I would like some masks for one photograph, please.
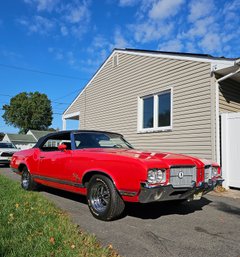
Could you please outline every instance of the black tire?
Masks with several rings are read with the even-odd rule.
[[[103,175],[94,175],[90,180],[87,190],[87,195],[88,205],[91,212],[94,217],[101,220],[106,221],[114,220],[120,216],[123,212],[125,208],[125,204],[123,200],[119,194],[112,181],[107,177]]]
[[[24,167],[22,172],[21,179],[21,187],[26,190],[30,191],[31,190],[35,190],[37,188],[37,184],[33,179],[30,173],[27,168],[28,167]]]

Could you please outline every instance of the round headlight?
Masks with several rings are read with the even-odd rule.
[[[156,179],[155,172],[154,170],[149,170],[148,173],[148,182],[151,183],[156,183]]]
[[[218,167],[212,167],[212,176],[217,176],[218,174]]]
[[[159,182],[163,180],[163,174],[162,170],[157,170],[156,173],[156,178]]]
[[[164,174],[165,170],[163,169],[164,170],[159,169],[155,168],[157,169],[152,169],[148,170],[148,182],[152,184],[159,183],[163,181],[164,179],[165,181],[165,172]]]

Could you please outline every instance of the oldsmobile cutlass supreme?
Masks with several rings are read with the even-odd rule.
[[[124,210],[125,206],[125,202],[135,202],[146,203],[159,201],[180,200],[197,200],[223,181],[221,177],[221,169],[217,163],[201,160],[193,157],[171,153],[148,152],[136,150],[126,141],[122,135],[116,133],[96,131],[76,130],[78,131],[63,131],[49,134],[39,140],[35,146],[31,149],[20,151],[14,154],[11,161],[11,169],[21,175],[21,186],[26,190],[33,190],[40,184],[84,195],[86,195],[89,208],[93,216],[101,220],[113,220],[120,216]]]

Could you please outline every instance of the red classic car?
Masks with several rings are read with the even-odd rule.
[[[125,202],[135,202],[146,203],[158,201],[179,200],[196,200],[222,182],[221,174],[221,170],[218,164],[205,161],[196,158],[178,154],[168,153],[147,152],[136,150],[126,141],[122,135],[116,133],[96,131],[76,130],[78,131],[63,131],[49,134],[41,138],[35,146],[31,149],[20,151],[14,154],[11,161],[11,168],[22,177],[21,184],[24,189],[29,190],[33,190],[40,184],[85,195],[87,196],[88,204],[90,210],[94,217],[103,220],[113,220],[120,216],[123,211],[125,206]]]

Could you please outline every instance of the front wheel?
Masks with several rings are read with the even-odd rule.
[[[112,181],[108,177],[101,175],[94,175],[91,179],[88,185],[87,191],[87,195],[88,205],[91,212],[94,217],[101,220],[108,221],[113,220],[120,216],[124,212],[125,204],[115,187]]]
[[[31,190],[35,190],[37,188],[37,184],[33,179],[30,173],[27,168],[28,167],[24,167],[22,172],[21,181],[21,187],[26,190],[30,191]]]

